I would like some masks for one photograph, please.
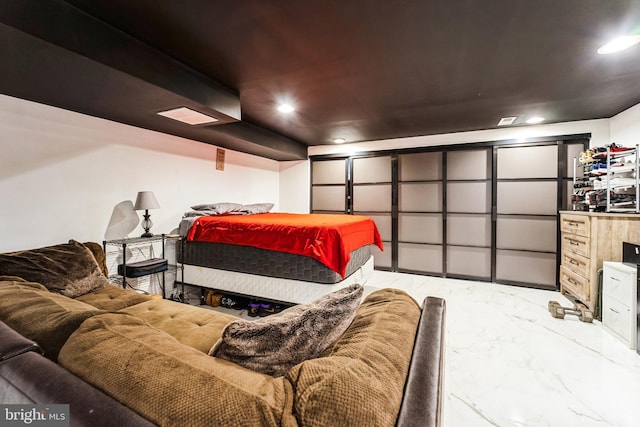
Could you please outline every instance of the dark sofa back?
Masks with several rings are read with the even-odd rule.
[[[4,323],[0,321],[0,392],[0,403],[11,404],[70,404],[70,426],[149,426],[154,425],[136,413],[41,355],[38,346],[33,342],[21,336]]]

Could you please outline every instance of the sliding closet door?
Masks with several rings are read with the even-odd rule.
[[[356,215],[364,215],[373,219],[377,226],[384,244],[384,251],[373,249],[375,268],[392,269],[392,242],[393,238],[392,231],[392,156],[381,156],[379,157],[352,158],[352,212]]]
[[[503,148],[495,148],[497,177],[496,188],[497,213],[496,230],[496,281],[500,282],[532,285],[552,289],[556,289],[557,249],[557,235],[558,187],[558,145],[553,145]]]
[[[398,156],[398,251],[397,264],[398,270],[414,272],[443,274],[443,213],[442,152],[427,152],[423,153],[402,154]]]
[[[571,206],[573,162],[588,145],[588,135],[575,135],[569,137],[510,144],[496,142],[425,148],[422,152],[415,149],[391,151],[341,158],[312,158],[311,178],[312,211],[361,214],[374,218],[383,239],[386,251],[374,253],[376,268],[448,277],[493,281],[508,284],[556,289],[558,269],[558,211]]]
[[[346,212],[347,192],[347,159],[340,159],[336,160],[324,160],[311,162],[311,212],[318,213],[340,213],[344,214]]]
[[[492,192],[491,177],[491,150],[487,149],[451,151],[446,154],[446,272],[449,277],[470,277],[491,280],[492,232],[491,209]]]

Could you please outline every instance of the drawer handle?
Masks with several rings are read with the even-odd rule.
[[[617,314],[621,314],[619,312],[614,309],[610,307],[609,309],[612,311]]]
[[[579,263],[572,259],[569,259],[569,263],[575,265],[579,265]]]
[[[567,278],[568,282],[572,284],[577,285],[577,282],[570,278]]]
[[[617,277],[610,276],[610,279],[615,281],[620,282],[620,279],[616,278]]]
[[[579,225],[579,223],[571,221],[568,221],[568,225],[574,227],[578,227]]]

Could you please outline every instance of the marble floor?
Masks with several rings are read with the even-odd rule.
[[[447,306],[444,425],[448,427],[523,426],[601,427],[605,426],[640,427],[640,414],[635,407],[640,401],[640,356],[608,333],[598,321],[591,324],[581,322],[573,315],[562,320],[552,318],[547,309],[548,300],[556,300],[567,307],[571,304],[561,293],[480,282],[447,279],[405,274],[375,271],[365,288],[369,291],[378,288],[391,287],[403,289],[420,302],[428,295],[445,298]]]

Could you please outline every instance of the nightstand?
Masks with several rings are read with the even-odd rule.
[[[605,329],[623,342],[632,349],[636,349],[637,345],[636,327],[637,309],[637,267],[618,262],[604,262],[602,290],[602,322]]]
[[[158,274],[162,273],[162,297],[165,298],[165,272],[170,270],[175,271],[176,265],[169,265],[168,261],[165,257],[165,246],[168,241],[181,239],[180,235],[174,235],[162,234],[149,237],[139,237],[109,240],[103,241],[103,248],[106,254],[108,245],[120,246],[122,255],[122,263],[118,267],[118,274],[114,274],[113,277],[122,281],[122,287],[126,289],[127,283],[127,278],[136,278],[154,274]],[[139,262],[127,264],[127,248],[139,246],[150,245],[155,242],[161,242],[162,251],[161,258],[149,258]]]

